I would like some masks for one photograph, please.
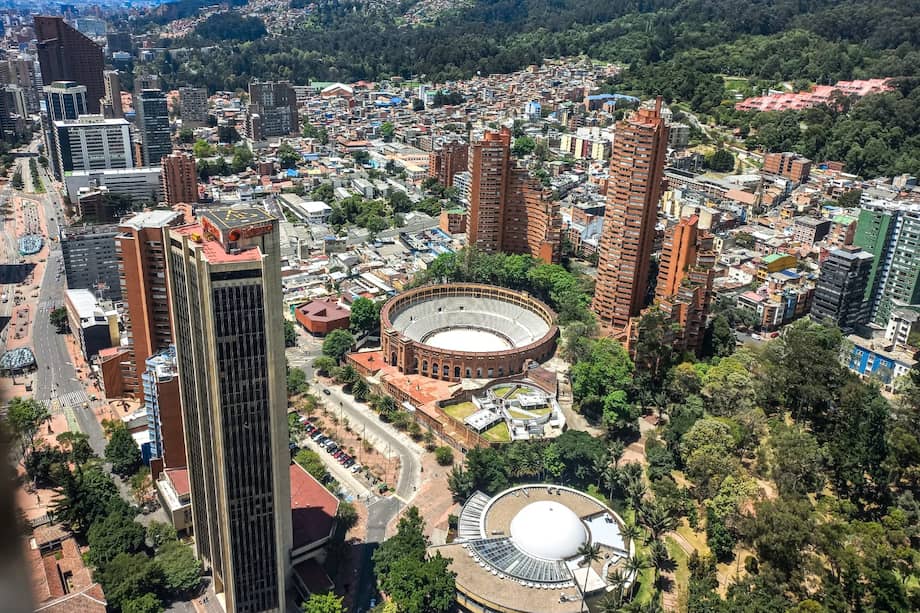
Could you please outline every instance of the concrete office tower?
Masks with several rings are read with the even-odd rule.
[[[469,206],[466,228],[469,243],[482,251],[489,253],[501,252],[531,255],[546,262],[556,262],[559,258],[561,219],[558,214],[558,204],[536,179],[530,176],[526,169],[515,167],[511,159],[510,149],[511,131],[505,128],[498,132],[486,132],[482,139],[470,144],[468,171],[470,175]]]
[[[207,122],[208,106],[208,97],[206,88],[189,87],[180,87],[179,92],[180,116],[184,127],[195,125],[203,125]]]
[[[284,611],[292,537],[283,331],[280,252],[278,222],[260,208],[213,209],[201,214],[200,223],[167,229],[164,233],[190,483],[197,555],[212,572],[216,592],[224,598],[226,611]]]
[[[109,300],[121,300],[121,284],[119,272],[119,258],[116,248],[115,236],[119,233],[115,225],[73,226],[61,229],[60,242],[67,285],[68,289],[88,289],[99,298]]]
[[[713,236],[699,229],[699,216],[693,215],[681,220],[666,231],[661,255],[655,295],[658,308],[668,316],[668,320],[679,327],[670,341],[677,349],[699,352],[702,348],[707,320],[711,304],[714,275],[713,270],[717,257],[713,247]]]
[[[195,158],[190,155],[177,152],[164,157],[161,162],[163,189],[167,206],[173,207],[181,203],[190,204],[198,202],[198,178]]]
[[[106,95],[103,80],[104,59],[102,48],[87,37],[65,23],[62,17],[36,16],[34,22],[39,60],[43,81],[48,84],[57,81],[73,81],[86,87],[86,95],[87,109],[89,113],[98,113],[100,109],[99,101]]]
[[[900,306],[920,304],[920,240],[920,205],[889,201],[876,200],[862,204],[853,244],[873,254],[873,261],[866,296],[870,304],[871,321],[885,327],[893,310]]]
[[[59,165],[59,176],[64,177],[65,173],[76,170],[124,169],[133,167],[129,126],[125,119],[105,119],[100,115],[85,115],[76,120],[54,121],[57,160]]]
[[[122,297],[125,303],[124,319],[128,344],[128,360],[122,364],[122,388],[125,394],[132,397],[142,397],[141,376],[146,369],[146,362],[153,355],[169,348],[173,341],[166,278],[166,263],[163,245],[163,229],[180,224],[184,218],[180,212],[157,210],[137,214],[121,224],[116,239]]]
[[[608,182],[606,212],[600,241],[597,283],[592,308],[597,315],[602,326],[618,330],[626,328],[631,317],[637,316],[645,303],[658,207],[662,187],[664,163],[667,146],[667,129],[661,116],[660,98],[653,109],[641,108],[629,118],[620,122],[616,129]]]
[[[833,250],[822,264],[819,280],[816,285],[811,313],[815,319],[836,325],[846,333],[852,333],[858,325],[868,324],[869,318],[869,305],[866,301],[866,293],[873,264],[873,255],[854,246],[848,246],[843,248]]]
[[[101,103],[103,115],[107,118],[122,118],[124,115],[121,97],[121,82],[119,73],[116,69],[104,72],[104,77],[105,95]]]
[[[277,82],[268,82],[252,81],[249,87],[250,102],[247,108],[248,113],[247,130],[249,138],[255,141],[259,141],[274,137],[286,136],[290,134],[299,132],[300,128],[296,93],[291,85],[287,81]]]
[[[64,178],[60,174],[60,164],[57,154],[57,142],[54,121],[75,120],[81,115],[87,114],[86,86],[78,84],[72,81],[58,81],[43,87],[43,95],[45,102],[45,110],[40,114],[46,154],[49,158],[52,171],[58,179]]]
[[[144,89],[136,96],[137,104],[136,111],[137,115],[136,124],[141,136],[143,158],[142,162],[144,166],[155,166],[160,164],[162,158],[172,153],[172,146],[167,101],[165,94],[157,89]]]

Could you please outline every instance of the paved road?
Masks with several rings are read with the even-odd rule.
[[[400,471],[394,496],[382,498],[368,505],[368,521],[366,541],[355,600],[357,610],[367,610],[371,599],[377,595],[376,582],[372,570],[371,555],[378,545],[384,541],[387,526],[403,507],[411,503],[420,483],[421,475],[421,448],[407,437],[381,422],[375,413],[367,406],[357,402],[336,386],[327,386],[314,382],[314,386],[325,404],[334,411],[343,413],[353,425],[361,425],[364,429],[364,438],[373,444],[378,450],[394,452],[400,457]]]

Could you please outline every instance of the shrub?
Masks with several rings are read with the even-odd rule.
[[[435,451],[435,457],[438,464],[442,466],[449,466],[453,464],[454,459],[453,450],[448,446],[440,446]]]

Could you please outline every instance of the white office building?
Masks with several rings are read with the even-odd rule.
[[[99,115],[84,115],[75,120],[54,121],[54,128],[56,135],[57,158],[61,177],[71,171],[85,171],[109,169],[125,169],[134,167],[133,160],[129,124],[125,119],[106,119]]]

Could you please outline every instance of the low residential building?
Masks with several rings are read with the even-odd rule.
[[[796,183],[802,183],[808,180],[810,173],[812,163],[809,159],[794,153],[786,152],[782,153],[769,153],[764,156],[763,172],[784,177]]]
[[[441,211],[439,219],[439,228],[443,231],[449,234],[462,234],[466,232],[466,227],[467,213],[465,209],[459,208],[453,209],[445,209]]]
[[[30,539],[27,556],[31,572],[31,589],[35,610],[44,613],[106,613],[107,603],[102,587],[94,581],[92,571],[85,565],[79,544],[73,536],[59,524],[45,524],[35,528]]]
[[[173,526],[178,533],[190,533],[193,527],[189,475],[186,467],[180,468],[168,468],[162,472],[156,482],[159,497],[162,505]]]
[[[830,231],[832,223],[831,219],[824,219],[809,217],[796,217],[793,226],[793,240],[808,246],[812,246],[826,237]]]
[[[886,389],[890,391],[897,379],[905,375],[916,365],[917,361],[914,357],[914,352],[890,346],[886,339],[866,339],[855,334],[847,337],[852,346],[851,352],[847,360],[847,368],[864,378],[876,380]]]

